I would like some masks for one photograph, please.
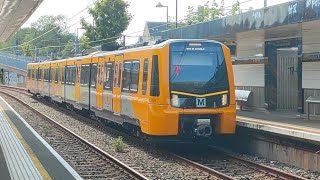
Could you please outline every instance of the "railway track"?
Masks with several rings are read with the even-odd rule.
[[[305,180],[305,178],[298,176],[294,174],[287,173],[280,170],[262,165],[243,159],[239,158],[210,145],[207,150],[199,153],[189,149],[187,152],[179,152],[173,151],[168,153],[171,157],[182,163],[186,164],[187,166],[191,166],[197,169],[220,179],[290,179]],[[20,92],[27,95],[31,95],[24,90],[14,88],[14,92]],[[80,116],[83,119],[88,122],[88,118]],[[125,135],[122,132],[119,133],[123,136]],[[4,88],[8,89],[9,87]]]
[[[58,149],[59,154],[69,163],[73,166],[80,176],[86,179],[147,179],[147,178],[133,169],[89,142],[71,131],[47,116],[25,103],[25,102],[6,91],[1,91],[1,93],[5,94],[24,106],[33,112],[36,116],[47,121],[46,123],[40,123],[39,126],[46,126],[41,134],[45,134],[47,142],[48,140],[54,149]],[[6,88],[0,88],[3,89],[8,89]]]
[[[213,169],[226,176],[222,179],[268,179],[273,179],[292,180],[290,179],[299,180],[306,180],[306,178],[302,177],[282,171],[278,169],[273,168],[266,166],[234,156],[227,152],[216,147],[212,146],[204,147],[200,150],[197,150],[190,148],[186,151],[182,152],[181,149],[177,150],[173,150],[172,155],[181,160],[193,165],[193,166],[207,170]]]

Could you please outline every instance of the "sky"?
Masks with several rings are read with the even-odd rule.
[[[167,5],[169,10],[169,17],[175,18],[175,10],[176,12],[175,0],[125,0],[130,3],[129,12],[134,16],[128,28],[123,34],[128,34],[134,32],[140,31],[139,33],[135,34],[136,36],[141,35],[145,25],[145,21],[151,21],[166,22],[166,8],[157,8],[156,6],[160,1],[163,5]],[[86,10],[81,13],[77,16],[71,19],[70,18],[96,1],[97,0],[44,0],[43,2],[29,19],[22,27],[26,27],[30,26],[32,22],[35,22],[40,16],[45,15],[57,15],[62,14],[66,15],[69,20],[67,22],[70,27],[69,30],[71,32],[76,32],[76,29],[81,27],[79,23],[80,17],[89,17],[85,20],[92,22],[92,18],[87,16],[89,16]],[[196,6],[205,4],[208,0],[178,0],[178,20],[182,19],[187,15],[188,6]],[[265,0],[254,0],[240,5],[241,9],[249,9],[251,6],[255,9],[262,8]],[[282,3],[287,2],[292,0],[268,0],[268,6]],[[236,0],[225,0],[225,7],[230,6],[236,2]],[[135,43],[138,39],[133,37],[131,38],[127,38],[126,40],[128,44]],[[79,30],[80,36],[84,30]],[[239,0],[241,3],[248,0]],[[221,0],[216,0],[219,2]]]

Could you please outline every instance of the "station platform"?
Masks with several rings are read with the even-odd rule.
[[[0,96],[0,171],[0,179],[4,180],[17,179],[30,179],[34,180],[47,179],[82,179],[78,174],[55,150],[31,127],[8,103]]]
[[[305,115],[301,115],[298,113],[286,112],[282,112],[272,111],[274,112],[264,111],[259,112],[253,111],[243,111],[237,110],[237,126],[255,129],[272,133],[310,141],[319,142],[320,144],[320,119],[317,119],[317,117],[313,117],[311,120],[307,120]]]

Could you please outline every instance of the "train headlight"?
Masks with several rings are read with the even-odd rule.
[[[227,94],[223,94],[222,97],[222,106],[226,106],[227,104],[228,99],[227,101],[228,98],[228,95]]]
[[[172,106],[177,107],[181,106],[180,105],[179,99],[178,95],[172,95],[172,99],[171,100]]]

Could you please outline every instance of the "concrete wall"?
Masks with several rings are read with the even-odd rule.
[[[258,31],[252,31],[240,33],[236,34],[237,44],[237,57],[244,57],[253,56],[257,54],[261,54],[264,55],[264,46],[265,42],[264,37],[264,31],[262,30]]]
[[[302,24],[302,35],[303,53],[305,53],[320,52],[320,33],[319,29],[320,25],[320,21],[312,21],[310,22],[306,22]]]
[[[308,97],[313,96],[320,96],[320,62],[303,62],[302,67],[302,87],[304,90],[304,99],[306,100]],[[310,108],[310,113],[314,115],[320,115],[320,105],[311,105]],[[305,110],[307,108],[307,104],[305,102],[304,107]]]
[[[246,105],[251,107],[254,108],[262,108],[264,107],[265,99],[265,64],[239,64],[237,65],[233,65],[234,76],[236,89],[243,90],[250,90],[252,94],[251,95]]]

